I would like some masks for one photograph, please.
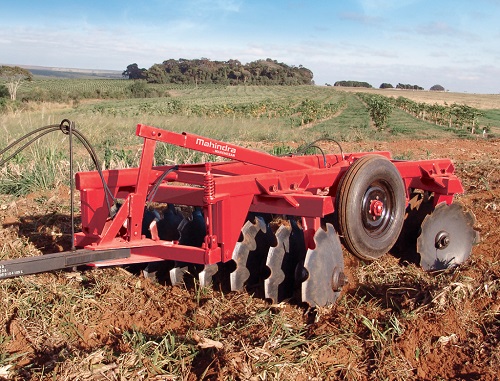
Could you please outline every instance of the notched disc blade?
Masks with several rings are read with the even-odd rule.
[[[230,283],[232,292],[241,290],[250,276],[250,272],[247,267],[246,267],[249,253],[255,250],[257,245],[255,238],[259,231],[266,232],[266,224],[263,218],[257,216],[254,223],[247,221],[242,229],[243,240],[235,245],[232,257],[236,265],[235,271],[230,274]]]
[[[331,224],[327,224],[327,230],[319,229],[315,232],[314,239],[317,248],[307,250],[304,266],[308,274],[307,278],[302,284],[301,293],[302,301],[307,303],[311,306],[325,306],[334,303],[339,296],[341,288],[345,282],[344,265],[341,243],[335,230]]]
[[[421,233],[417,240],[417,250],[420,255],[420,264],[425,271],[442,270],[450,267],[457,266],[467,260],[471,253],[473,245],[479,242],[479,234],[473,227],[476,221],[472,212],[466,211],[461,203],[456,202],[450,205],[444,203],[438,204],[432,213],[426,216],[421,226]]]
[[[169,273],[171,283],[173,286],[178,285],[184,282],[184,275],[187,271],[188,273],[188,268],[189,267],[186,266],[182,267],[175,267],[170,270]]]
[[[289,252],[289,239],[291,232],[291,227],[286,225],[281,225],[278,229],[275,234],[277,241],[277,245],[270,248],[268,254],[266,262],[266,266],[270,269],[271,273],[269,277],[264,280],[264,285],[265,297],[274,303],[278,302],[278,294],[279,286],[285,279],[285,274],[282,268],[285,253]]]
[[[213,281],[213,276],[217,273],[218,269],[218,265],[216,264],[209,264],[204,266],[203,270],[198,274],[199,282],[201,287],[208,287],[212,285]]]

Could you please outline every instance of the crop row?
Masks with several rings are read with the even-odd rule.
[[[380,129],[384,127],[394,107],[396,107],[419,119],[431,122],[437,125],[459,128],[469,127],[474,133],[478,119],[483,113],[479,110],[467,105],[454,103],[450,105],[446,104],[442,105],[436,103],[432,104],[421,102],[417,102],[401,96],[397,98],[387,97],[382,95],[359,92],[355,94],[366,104],[371,117],[376,127]]]
[[[432,104],[414,101],[401,96],[393,100],[395,106],[403,110],[420,119],[430,121],[438,125],[461,128],[469,127],[473,130],[477,125],[477,120],[483,114],[480,110],[464,104],[458,104],[454,103],[450,105],[446,104],[442,105],[436,103]]]
[[[23,84],[22,91],[25,93],[35,89],[41,89],[51,91],[55,91],[72,92],[76,94],[87,92],[93,92],[97,90],[104,91],[113,91],[122,90],[130,86],[133,82],[128,80],[112,79],[33,79],[35,80]],[[151,87],[166,89],[184,89],[189,86],[176,85],[147,85]]]
[[[135,81],[120,79],[44,79],[37,78],[31,81],[23,83],[20,92],[24,94],[28,93],[36,89],[40,90],[53,91],[70,92],[76,95],[82,93],[99,91],[104,92],[111,92],[123,90],[130,86]],[[184,92],[185,95],[191,94],[196,97],[205,94],[214,94],[227,93],[240,95],[243,94],[266,94],[269,96],[275,92],[274,86],[236,86],[206,85],[198,87],[190,85],[162,84],[152,84],[148,83],[147,87],[153,89],[165,91],[170,90],[176,90]],[[289,94],[296,94],[296,87],[280,88],[276,91],[281,94],[285,91]],[[316,92],[314,87],[310,86],[300,86],[301,92],[312,93]]]
[[[368,109],[371,118],[378,130],[382,130],[386,125],[393,108],[393,103],[391,102],[391,98],[376,94],[370,94],[361,92],[355,93],[366,105]]]
[[[269,99],[251,102],[217,103],[208,104],[185,102],[171,97],[158,102],[143,102],[138,105],[127,108],[120,108],[113,105],[99,104],[95,105],[90,109],[93,113],[116,116],[152,115],[167,116],[171,115],[192,116],[210,118],[234,117],[245,118],[288,118],[292,125],[298,126],[331,117],[345,105],[345,98],[320,100],[308,99],[300,101],[295,101],[291,99],[280,101]]]

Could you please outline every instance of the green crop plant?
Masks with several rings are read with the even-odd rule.
[[[357,93],[356,95],[362,99],[365,103],[368,109],[371,118],[374,124],[378,131],[382,131],[386,127],[388,119],[393,109],[393,104],[390,98],[385,97],[377,94]]]

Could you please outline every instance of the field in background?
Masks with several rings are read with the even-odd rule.
[[[270,152],[283,153],[322,137],[335,138],[346,151],[390,150],[399,159],[425,159],[449,156],[454,161],[466,192],[457,198],[475,213],[482,242],[475,247],[471,259],[459,270],[430,275],[389,255],[372,263],[364,263],[345,253],[349,281],[336,305],[311,311],[291,303],[271,305],[246,293],[223,293],[219,290],[162,285],[121,269],[52,273],[0,281],[0,376],[16,380],[330,380],[496,380],[500,363],[500,163],[500,102],[497,96],[407,91],[373,90],[369,92],[431,103],[464,103],[483,111],[475,134],[469,129],[436,125],[395,108],[383,130],[375,127],[362,100],[352,90],[327,87],[209,87],[165,86],[166,97],[125,99],[90,99],[75,97],[67,103],[28,102],[0,116],[0,148],[36,128],[70,118],[94,146],[105,168],[118,168],[137,165],[142,142],[134,135],[137,122],[177,131],[187,131]],[[0,259],[69,250],[69,207],[67,138],[58,131],[43,138],[0,168]],[[129,81],[47,80],[29,85],[57,92],[77,92],[86,85],[87,91],[112,94],[127,88]],[[159,144],[156,163],[205,161],[204,155]],[[78,144],[76,155],[79,170],[94,169],[86,151]],[[328,152],[339,149],[334,143],[318,144]],[[490,128],[486,137],[481,132],[481,126]]]
[[[341,91],[354,92],[362,91],[361,92],[373,93],[395,98],[402,96],[418,102],[424,102],[432,104],[436,103],[439,104],[453,104],[451,103],[465,104],[482,110],[495,109],[500,109],[500,94],[484,94],[462,93],[434,91],[398,90],[400,89],[380,89],[354,88],[340,87]]]
[[[334,137],[342,141],[359,140],[390,140],[404,137],[413,138],[465,136],[467,131],[453,131],[413,117],[399,110],[394,110],[384,131],[374,131],[365,106],[354,93],[364,91],[396,98],[402,96],[416,101],[431,104],[465,104],[480,109],[483,115],[479,117],[479,133],[482,127],[490,127],[492,135],[498,134],[500,130],[500,95],[479,95],[418,91],[354,89],[310,86],[294,87],[264,86],[204,87],[161,85],[147,85],[147,90],[167,95],[159,98],[130,98],[131,94],[126,92],[133,82],[125,80],[37,79],[21,88],[19,98],[29,97],[38,92],[47,96],[54,94],[68,100],[69,107],[57,110],[45,102],[30,102],[28,107],[34,112],[11,115],[4,115],[1,126],[8,131],[18,130],[16,124],[27,124],[23,119],[28,117],[33,127],[41,125],[51,118],[72,118],[83,128],[93,129],[105,124],[110,137],[116,133],[111,125],[115,125],[117,131],[122,131],[127,123],[130,129],[138,122],[164,125],[168,124],[177,129],[195,128],[199,130],[207,130],[217,138],[229,139],[233,130],[235,136],[240,136],[241,128],[248,132],[241,140],[256,141],[313,140],[322,136]],[[91,95],[102,99],[86,99]],[[125,96],[129,99],[115,99]]]
[[[77,128],[91,141],[106,168],[138,165],[141,142],[135,135],[135,124],[143,123],[179,132],[186,131],[272,152],[276,150],[283,152],[293,150],[300,146],[321,138],[334,139],[341,143],[352,142],[378,142],[411,139],[491,138],[500,134],[500,103],[496,109],[482,109],[473,134],[470,126],[437,125],[429,120],[419,119],[400,109],[394,107],[384,128],[376,127],[370,117],[363,99],[355,93],[328,87],[303,86],[299,87],[259,86],[208,87],[147,85],[147,89],[166,96],[149,98],[132,98],[118,99],[107,96],[123,96],[134,82],[125,80],[37,79],[23,88],[20,97],[37,94],[59,94],[68,103],[40,102],[17,102],[1,116],[0,127],[4,132],[0,137],[0,145],[4,146],[40,126],[57,123],[64,119],[75,120]],[[20,154],[4,169],[0,182],[0,191],[21,194],[68,180],[58,172],[65,171],[67,158],[67,147],[61,144],[62,137],[54,133]],[[157,164],[202,160],[204,156],[160,144],[156,158]],[[92,169],[94,165],[81,145],[76,145],[77,162],[80,170]],[[425,92],[435,103],[441,97],[441,93]],[[80,96],[98,93],[106,99],[87,99]],[[414,91],[397,91],[398,96],[413,96]],[[483,136],[482,130],[487,127],[487,135]],[[472,96],[468,101],[477,102]]]

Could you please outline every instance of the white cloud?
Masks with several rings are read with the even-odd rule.
[[[479,39],[478,36],[468,31],[465,31],[449,24],[449,23],[441,21],[435,21],[422,25],[416,26],[415,31],[419,34],[430,36],[443,36],[450,37],[456,39],[465,40],[469,42],[476,41]]]

